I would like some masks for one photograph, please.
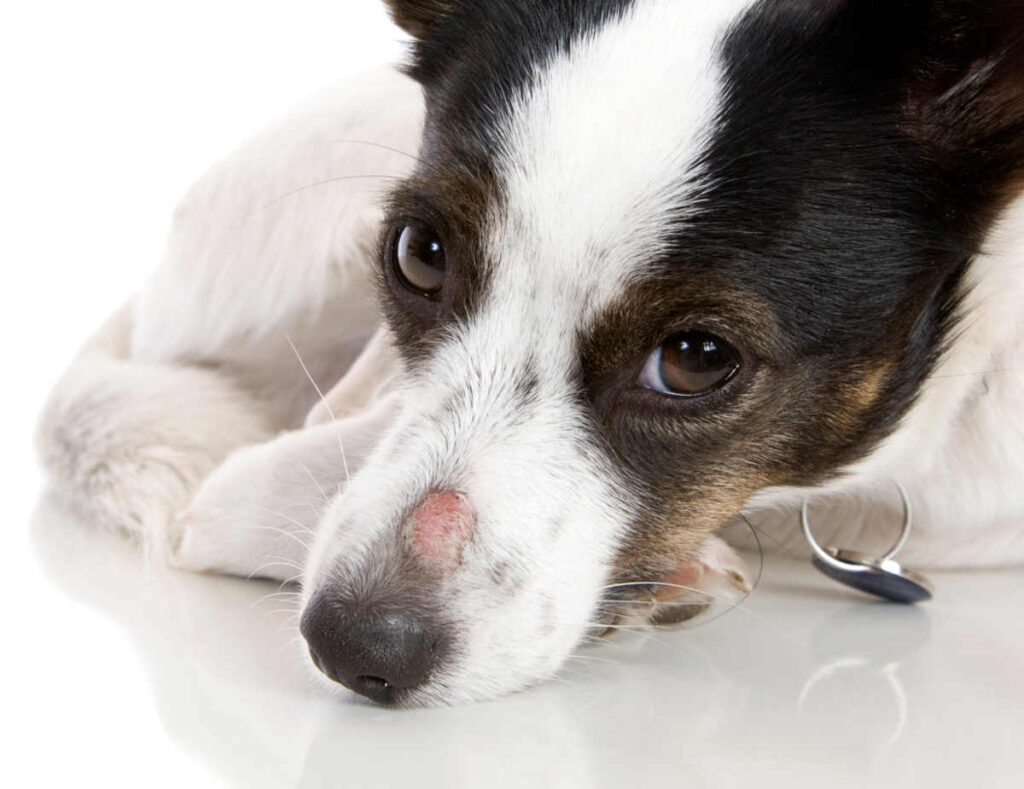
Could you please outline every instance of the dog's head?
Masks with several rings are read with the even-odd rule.
[[[819,484],[864,458],[901,422],[955,327],[962,278],[999,209],[1010,199],[1024,147],[1024,74],[1014,32],[1020,30],[1016,3],[907,0],[522,0],[495,2],[391,0],[394,17],[416,37],[411,73],[424,87],[429,114],[418,168],[393,194],[379,277],[388,320],[407,367],[408,405],[374,456],[328,513],[309,567],[303,631],[323,672],[362,693],[389,703],[455,702],[508,692],[554,673],[588,630],[643,615],[664,619],[672,604],[660,590],[686,586],[708,566],[707,541],[757,490]]]

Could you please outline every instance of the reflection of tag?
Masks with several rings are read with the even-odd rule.
[[[836,759],[859,753],[857,745],[874,749],[887,747],[898,740],[908,719],[907,696],[900,678],[900,667],[910,664],[916,652],[930,643],[931,623],[924,609],[909,606],[855,605],[847,607],[820,623],[811,636],[810,649],[817,666],[806,678],[797,701],[797,713],[808,722],[804,730],[812,745],[823,749],[836,745],[832,727],[836,708],[849,709],[853,725],[846,727]],[[861,738],[852,743],[850,737]]]

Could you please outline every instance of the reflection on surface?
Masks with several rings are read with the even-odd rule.
[[[145,568],[137,550],[119,538],[86,529],[51,499],[41,500],[32,526],[36,550],[49,576],[67,592],[112,617],[132,636],[150,681],[155,705],[171,739],[203,759],[225,784],[252,787],[310,787],[388,785],[612,787],[652,781],[662,785],[821,785],[922,783],[930,770],[941,787],[958,777],[974,781],[1001,774],[1022,731],[1024,636],[1007,630],[1002,612],[1020,611],[1024,597],[1018,573],[938,577],[940,596],[932,607],[915,609],[877,603],[832,589],[801,563],[768,556],[764,583],[742,609],[693,630],[632,635],[580,652],[556,680],[506,699],[453,709],[400,711],[378,709],[344,694],[328,698],[305,671],[288,598],[277,597],[275,585]],[[955,719],[985,722],[957,734],[957,745],[936,762],[935,752],[950,735],[949,704],[957,704]]]
[[[890,747],[898,741],[907,723],[908,700],[899,675],[901,666],[911,654],[929,641],[930,621],[923,607],[897,606],[875,601],[856,604],[824,621],[812,635],[811,648],[822,664],[806,679],[797,703],[798,712],[806,718],[822,720],[834,714],[833,707],[855,702],[864,715],[858,732],[851,732],[851,737],[860,734],[859,747],[848,751],[876,753],[877,749]],[[866,718],[872,712],[876,718],[868,724]],[[881,606],[884,610],[884,616],[872,609]],[[810,727],[813,732],[823,731],[818,727]]]

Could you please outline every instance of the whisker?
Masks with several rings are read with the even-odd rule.
[[[255,607],[268,601],[280,599],[282,600],[297,599],[301,598],[301,592],[279,592],[277,593],[271,593],[264,596],[255,601],[251,605],[251,607]]]
[[[717,599],[723,599],[709,592],[693,587],[665,582],[649,581],[635,581],[631,582],[625,582],[607,585],[602,588],[610,591],[611,589],[647,586],[667,587],[691,592],[708,596]]]
[[[317,534],[314,530],[300,521],[285,514],[262,505],[251,503],[247,505],[261,510],[267,513],[281,518],[299,529],[303,533],[311,536]],[[262,526],[258,528],[270,529],[276,527]],[[286,532],[289,530],[280,530]],[[301,543],[305,546],[307,544]]]
[[[286,580],[279,583],[275,592],[269,593],[258,600],[253,602],[250,606],[255,607],[265,600],[280,595],[298,595],[302,593],[299,591],[284,591],[284,587],[290,585],[291,582]]]
[[[278,527],[268,526],[258,526],[254,529],[259,530],[267,531],[285,536],[297,543],[306,553],[309,549],[309,544],[290,531]]]
[[[596,629],[609,630],[621,630],[637,632],[644,632],[649,630],[649,627],[645,625],[622,625],[588,622],[584,622],[584,626]]]
[[[1019,375],[1024,375],[1024,370],[1004,369],[997,369],[995,370],[988,370],[931,376],[932,380],[961,378],[966,377],[1002,374]]]
[[[329,503],[330,499],[321,485],[300,457],[295,457],[296,460],[322,495],[325,502]]]
[[[320,398],[326,409],[330,417],[333,424],[337,427],[338,423],[331,406],[313,377],[288,333],[285,333],[286,339],[297,358],[304,372]],[[345,453],[340,430],[337,433],[339,448],[341,454],[346,480],[346,486],[350,481],[350,474]]]
[[[417,162],[421,161],[419,157],[397,148],[388,145],[375,142],[355,139],[337,138],[329,138],[322,141],[329,143],[336,143],[357,144],[377,148],[399,154]]]
[[[300,581],[305,571],[303,567],[295,563],[282,559],[278,559],[265,563],[254,570],[247,577],[249,581],[255,578],[264,570],[276,566],[288,567],[299,572],[298,574],[284,581],[283,584],[291,584]]]
[[[293,190],[282,195],[252,212],[251,216],[269,209],[281,202],[289,198],[306,191],[339,182],[362,179],[380,179],[401,180],[402,176],[392,175],[370,174],[354,174],[352,175],[338,176],[308,184],[302,187]]]

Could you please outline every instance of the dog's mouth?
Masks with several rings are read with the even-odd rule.
[[[711,611],[733,606],[738,598],[746,595],[751,591],[744,574],[694,562],[688,578],[668,577],[665,581],[649,582],[625,581],[609,584],[605,593],[595,609],[595,615],[588,636],[603,638],[643,627],[676,628],[701,619]],[[686,580],[690,583],[675,583]]]
[[[405,541],[392,541],[375,553],[384,558],[373,567],[332,572],[317,587],[304,608],[300,625],[313,666],[328,679],[380,705],[401,707],[456,703],[461,700],[496,695],[535,683],[556,671],[578,644],[647,627],[675,627],[688,624],[750,592],[742,572],[742,561],[722,542],[712,536],[698,556],[680,565],[681,569],[661,582],[618,581],[604,585],[590,603],[590,616],[561,623],[565,633],[554,648],[544,643],[543,632],[555,626],[529,603],[538,599],[549,613],[554,604],[549,593],[533,591],[501,598],[498,586],[488,591],[469,574],[447,576],[409,551]],[[496,599],[467,616],[462,597]],[[464,615],[456,621],[451,612],[462,609]]]
[[[675,627],[696,619],[709,610],[713,601],[708,595],[697,592],[682,592],[669,596],[652,586],[633,587],[612,599],[602,600],[596,609],[594,622],[587,635],[591,637],[605,638],[617,635],[622,632],[648,626],[663,627]]]

